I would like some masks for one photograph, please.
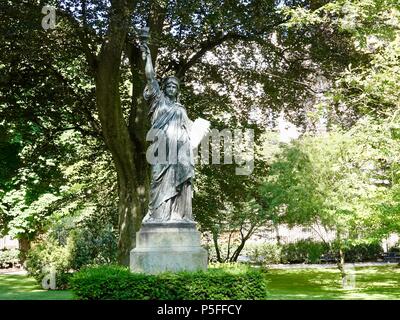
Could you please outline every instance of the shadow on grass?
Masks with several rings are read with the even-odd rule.
[[[269,270],[265,275],[268,281],[268,299],[279,300],[335,300],[339,299],[350,300],[354,299],[359,300],[383,300],[400,299],[400,267],[396,266],[381,266],[377,267],[356,267],[355,289],[349,290],[344,290],[341,286],[341,278],[338,269],[277,269]],[[0,300],[68,300],[73,299],[73,294],[69,291],[50,291],[44,290],[39,286],[33,278],[23,275],[0,275]]]
[[[44,290],[37,284],[36,280],[28,276],[24,275],[0,275],[0,300],[70,300],[74,298],[72,292],[65,290],[61,291],[55,290]]]
[[[379,267],[360,267],[356,268],[355,277],[355,288],[351,290],[342,289],[341,284],[341,278],[338,269],[299,269],[281,270],[275,269],[268,272],[266,276],[269,281],[269,299],[311,300],[327,300],[346,299],[369,300],[382,299],[386,300],[393,299],[400,299],[400,268],[397,266],[381,266]]]

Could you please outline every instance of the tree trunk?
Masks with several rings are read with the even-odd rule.
[[[19,241],[19,246],[20,254],[19,256],[21,264],[22,264],[26,261],[28,252],[30,250],[31,246],[31,241],[27,238],[23,237],[25,238],[21,238],[17,241]]]
[[[239,245],[233,254],[230,260],[230,262],[237,262],[237,260],[240,254],[244,247],[246,242],[254,232],[256,227],[255,225],[252,225],[246,235],[243,234],[243,228],[242,226],[240,231],[241,237],[241,241]]]
[[[212,231],[213,241],[216,252],[216,257],[218,262],[221,263],[223,262],[222,259],[218,243],[218,233],[214,231]]]
[[[135,237],[136,233],[140,228],[143,215],[147,207],[141,199],[139,199],[137,190],[144,187],[138,185],[137,181],[126,181],[125,177],[121,177],[119,187],[119,229],[118,252],[118,263],[125,265],[129,265],[130,255],[130,251],[136,246],[136,239]]]
[[[237,262],[237,260],[240,254],[243,249],[247,239],[242,239],[241,242],[238,247],[234,252],[232,256],[229,260],[231,262]]]
[[[347,281],[347,272],[346,274],[344,263],[345,265],[345,254],[342,248],[339,248],[339,260],[337,263],[338,268],[341,274],[342,279],[342,283],[343,287],[344,287]]]
[[[140,227],[143,216],[147,208],[148,174],[147,163],[145,159],[145,143],[143,134],[136,136],[132,134],[137,128],[133,126],[128,128],[129,119],[125,119],[121,106],[121,99],[119,90],[122,53],[125,47],[130,18],[133,7],[133,1],[115,0],[112,4],[108,33],[98,56],[94,67],[96,90],[96,104],[105,142],[112,155],[118,177],[118,184],[119,202],[118,206],[119,222],[118,263],[125,265],[129,264],[130,251],[136,246],[135,236]]]
[[[147,116],[147,106],[142,97],[145,82],[142,73],[143,67],[140,59],[141,54],[138,48],[127,42],[127,35],[130,23],[131,14],[134,6],[134,0],[116,0],[111,2],[111,11],[108,32],[100,50],[100,54],[94,60],[89,56],[88,63],[92,65],[95,76],[96,90],[96,104],[105,142],[112,155],[118,177],[119,199],[118,209],[119,215],[119,227],[118,260],[120,264],[129,265],[130,251],[136,246],[136,233],[140,228],[142,219],[147,211],[150,176],[149,166],[146,160],[146,136],[149,120]],[[132,106],[129,119],[125,119],[121,106],[121,101],[119,89],[122,51],[126,49],[130,61],[133,78]],[[161,34],[166,10],[166,1],[152,3],[148,22],[153,34]],[[153,58],[155,59],[158,48],[155,44],[150,47],[154,52]]]
[[[118,87],[119,77],[112,74],[107,66],[103,68],[99,67],[96,79],[96,100],[103,132],[106,143],[111,152],[118,176],[119,200],[118,209],[119,215],[119,229],[118,258],[119,264],[128,265],[130,252],[135,246],[135,233],[139,230],[143,216],[146,210],[147,204],[148,179],[147,174],[148,170],[145,169],[148,165],[141,152],[136,152],[136,144],[132,140],[128,130],[127,124],[123,116],[120,104],[120,99]]]
[[[276,234],[277,245],[280,246],[281,244],[281,237],[279,233],[279,225],[274,223],[273,225],[275,230]]]

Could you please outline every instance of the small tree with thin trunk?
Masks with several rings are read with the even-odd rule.
[[[347,132],[334,131],[318,136],[306,136],[297,141],[282,147],[282,151],[271,165],[268,176],[260,191],[265,204],[275,210],[281,221],[290,225],[312,226],[318,224],[335,233],[335,240],[330,243],[332,251],[338,258],[337,265],[345,282],[346,277],[345,262],[345,251],[350,245],[360,242],[369,242],[379,240],[383,237],[378,231],[386,226],[378,224],[381,214],[379,208],[390,190],[389,185],[381,184],[383,177],[390,178],[392,169],[387,165],[392,157],[386,153],[387,164],[382,164],[382,150],[390,149],[395,153],[397,148],[394,140],[390,138],[390,131],[384,125],[372,120],[364,120]],[[376,148],[376,141],[380,141],[380,147]]]

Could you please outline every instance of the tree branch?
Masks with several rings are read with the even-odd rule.
[[[88,121],[91,125],[94,130],[93,132],[86,130],[85,131],[90,134],[90,135],[95,137],[98,136],[102,137],[102,132],[100,126],[100,125],[96,119],[92,116],[91,111],[87,108],[87,104],[85,102],[82,98],[82,96],[75,92],[75,91],[69,83],[68,79],[67,79],[62,75],[60,71],[56,69],[53,65],[44,63],[43,61],[43,63],[56,77],[58,79],[63,83],[64,83],[67,89],[80,103],[80,110],[82,110]]]
[[[272,26],[267,26],[255,34],[249,35],[245,35],[233,32],[229,32],[224,35],[221,31],[217,36],[217,37],[204,42],[200,44],[200,48],[190,59],[185,62],[180,64],[179,68],[176,73],[177,78],[183,78],[188,69],[189,69],[201,59],[207,51],[209,51],[225,42],[229,40],[255,41],[259,40],[258,36],[270,31],[275,27],[276,27],[287,21],[288,19],[278,22],[278,23]]]
[[[93,74],[95,71],[98,63],[96,54],[92,52],[90,46],[90,42],[88,36],[89,34],[94,37],[98,37],[97,36],[94,31],[88,27],[86,21],[86,17],[84,17],[83,26],[81,26],[79,22],[73,17],[71,13],[61,9],[57,9],[57,14],[62,17],[66,19],[71,25],[75,29],[81,44],[81,48],[86,58],[88,64]]]
[[[218,38],[207,41],[200,44],[200,50],[194,54],[191,58],[182,64],[180,64],[180,66],[175,75],[179,78],[183,78],[187,70],[189,69],[195,64],[204,56],[206,52],[211,50],[219,45],[220,45],[227,40],[232,37],[232,34],[227,33],[229,34],[224,35],[221,33]]]

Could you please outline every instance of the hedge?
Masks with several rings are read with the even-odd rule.
[[[333,243],[331,249],[328,244],[307,239],[305,240],[300,240],[297,242],[280,245],[267,243],[266,244],[250,245],[242,252],[243,255],[247,255],[250,259],[250,263],[261,265],[268,264],[285,263],[283,264],[304,263],[321,263],[321,255],[330,255],[338,259],[338,253]],[[362,243],[350,245],[344,249],[345,255],[345,262],[362,262],[377,261],[382,257],[383,251],[380,242],[374,243]]]
[[[321,255],[329,253],[329,246],[322,242],[317,242],[307,239],[305,240],[300,240],[294,243],[290,243],[282,245],[281,254],[281,259],[282,263],[319,263]]]
[[[362,243],[360,244],[356,244],[345,249],[345,262],[355,262],[378,261],[382,256],[384,252],[382,247],[380,243]]]
[[[257,300],[266,299],[267,293],[267,285],[266,280],[261,271],[249,270],[238,274],[234,274],[224,270],[216,269],[211,269],[207,271],[170,273],[165,273],[157,275],[149,275],[137,273],[131,273],[127,268],[119,266],[100,266],[83,269],[73,275],[70,281],[70,288],[78,299],[87,300]]]
[[[14,267],[14,266],[19,264],[19,253],[20,253],[18,249],[8,249],[4,250],[0,250],[0,268],[5,268]]]

